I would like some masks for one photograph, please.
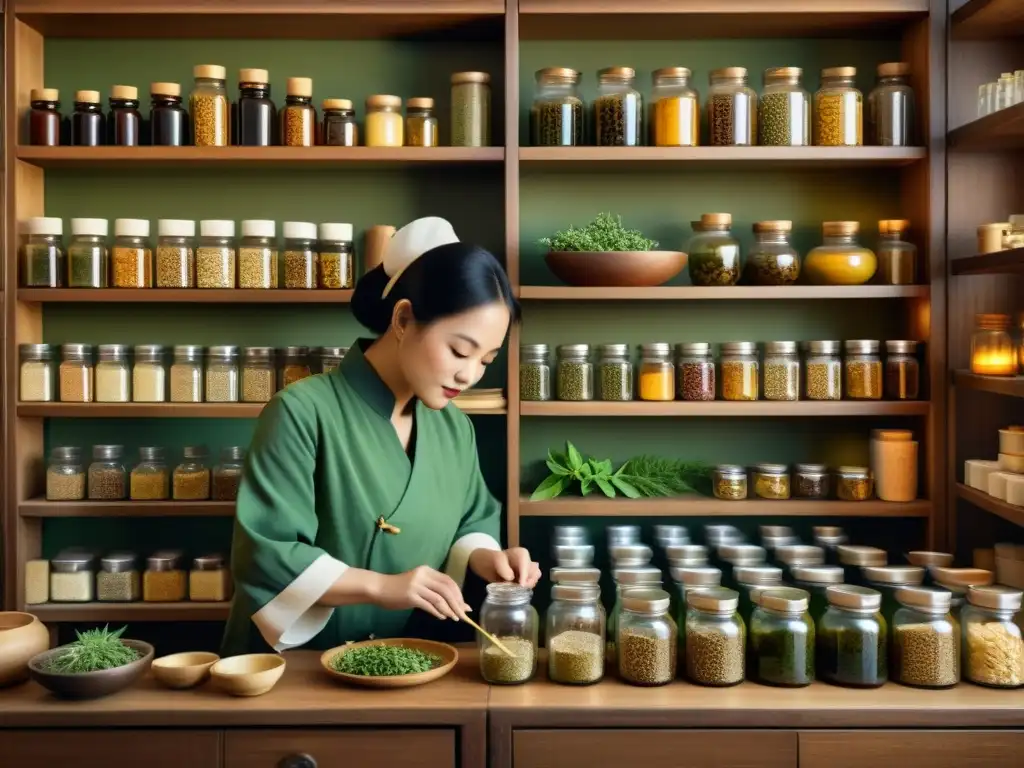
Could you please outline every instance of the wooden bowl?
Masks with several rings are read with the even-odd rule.
[[[151,667],[152,674],[158,682],[171,689],[185,689],[193,687],[205,681],[209,676],[210,669],[220,658],[217,654],[206,652],[185,652],[171,655],[154,660]]]
[[[77,674],[66,674],[47,671],[44,666],[53,656],[62,652],[66,646],[62,646],[36,655],[29,663],[30,676],[38,683],[60,697],[72,699],[89,699],[102,697],[119,691],[131,685],[149,668],[154,656],[154,649],[152,645],[138,640],[122,640],[123,644],[139,652],[140,658],[128,664],[111,669]]]
[[[286,665],[285,657],[275,654],[247,654],[222,659],[214,663],[210,669],[210,675],[215,685],[222,691],[231,695],[247,697],[262,695],[270,691],[283,675]]]
[[[666,251],[614,252],[563,252],[551,251],[545,257],[548,266],[555,275],[569,285],[584,287],[652,287],[661,285],[677,275],[687,266],[687,254],[683,252]]]
[[[347,683],[363,687],[383,689],[394,689],[418,686],[437,680],[449,673],[458,661],[458,651],[453,647],[444,643],[414,638],[392,638],[358,642],[336,647],[323,653],[320,660],[322,666],[332,677]],[[441,665],[425,672],[394,676],[365,676],[336,672],[328,662],[337,654],[368,646],[397,646],[418,650],[435,655],[441,659]]]

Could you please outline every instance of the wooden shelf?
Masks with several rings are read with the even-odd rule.
[[[1024,507],[1015,506],[961,483],[956,483],[957,494],[961,499],[1017,525],[1024,526]]]
[[[79,501],[69,502],[49,501],[45,499],[33,499],[19,504],[18,509],[20,517],[43,518],[173,517],[234,517],[235,501],[209,501],[193,502],[171,501]]]
[[[622,300],[626,301],[675,300],[809,300],[911,298],[927,297],[930,292],[928,286],[919,285],[905,286],[872,285],[858,286],[789,286],[775,287],[737,286],[724,288],[687,286],[631,287],[598,287],[542,286],[530,285],[519,288],[519,299],[550,301],[558,300],[581,301]]]
[[[45,623],[74,622],[123,622],[222,621],[227,619],[231,602],[194,603],[190,602],[166,603],[110,603],[92,602],[88,603],[50,603],[25,606],[24,610],[35,615]]]
[[[949,132],[948,137],[948,147],[952,150],[968,152],[986,152],[1024,148],[1024,102],[998,111],[963,125]],[[1024,15],[1024,7],[1020,11]]]
[[[329,170],[344,167],[375,169],[426,166],[474,164],[493,164],[498,168],[504,159],[504,147],[439,147],[425,148],[407,147],[385,148],[357,147],[133,147],[49,147],[19,146],[16,153],[19,160],[46,169],[97,169],[226,168],[257,168]]]
[[[206,303],[271,304],[331,304],[350,303],[353,290],[239,289],[154,289],[114,288],[91,289],[87,288],[22,288],[17,291],[18,301],[33,303]]]
[[[954,378],[954,384],[959,389],[969,389],[983,391],[1013,397],[1024,397],[1024,376],[1006,377],[977,375],[965,370],[955,371]]]
[[[18,403],[16,413],[20,417],[63,418],[258,418],[265,403]],[[502,415],[508,411],[504,408],[478,408],[468,405],[461,409],[469,415]]]
[[[1024,272],[1024,248],[1016,248],[987,254],[983,254],[951,260],[951,275],[1004,274],[1012,274]]]
[[[862,416],[923,416],[929,414],[930,404],[926,401],[844,401],[826,402],[816,401],[774,402],[770,401],[736,402],[718,400],[713,402],[641,402],[604,402],[600,401],[580,402],[521,402],[520,412],[523,417],[765,417],[827,417],[836,418]]]
[[[1024,5],[1018,0],[969,0],[951,15],[950,31],[953,38],[964,40],[988,40],[1024,37]]]
[[[520,499],[519,515],[530,517],[704,517],[780,516],[785,517],[861,517],[918,518],[930,516],[932,504],[926,500],[903,503],[884,502],[876,500],[859,502],[793,500],[784,502],[759,499],[730,501],[701,497],[662,498],[633,500],[603,498],[599,496],[557,498],[552,500],[532,502],[527,494]]]

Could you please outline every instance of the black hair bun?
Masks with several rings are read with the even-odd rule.
[[[356,283],[351,302],[352,313],[357,321],[371,331],[379,335],[385,333],[390,325],[395,303],[393,291],[385,298],[381,296],[390,279],[384,270],[383,265],[378,266],[361,276]]]

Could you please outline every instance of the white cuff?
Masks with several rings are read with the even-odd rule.
[[[464,583],[471,553],[477,549],[486,549],[496,551],[503,551],[500,543],[487,533],[475,532],[463,536],[454,543],[450,550],[445,569],[446,574],[450,576],[461,588]]]
[[[313,639],[327,624],[333,612],[332,607],[315,604],[348,568],[346,564],[326,554],[322,554],[282,591],[251,618],[268,644],[278,652],[303,645]]]

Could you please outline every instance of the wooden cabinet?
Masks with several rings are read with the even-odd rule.
[[[371,768],[383,766],[401,766],[405,768],[456,768],[456,742],[454,729],[375,729],[341,730],[330,729],[302,730],[293,729],[265,730],[228,730],[224,737],[224,768],[311,768]],[[311,758],[304,762],[298,756]],[[287,758],[294,758],[289,766]]]
[[[804,731],[799,734],[799,768],[906,768],[914,764],[931,768],[992,768],[1017,764],[1024,752],[1024,731],[930,731],[877,731]]]
[[[153,729],[54,730],[0,730],[0,766],[73,766],[77,768],[183,768],[220,768],[222,735],[219,731]]]

